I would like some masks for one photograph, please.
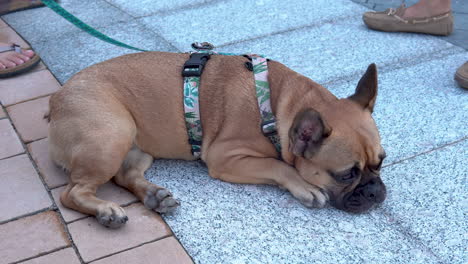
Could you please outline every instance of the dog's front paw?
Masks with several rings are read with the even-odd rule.
[[[128,220],[128,218],[123,208],[122,208],[116,204],[109,202],[109,203],[102,207],[98,209],[98,213],[96,216],[97,221],[101,224],[107,227],[112,228],[118,228],[125,224]]]
[[[326,204],[328,200],[328,195],[318,187],[312,185],[308,185],[306,186],[302,186],[290,189],[289,189],[293,196],[297,198],[303,205],[310,208],[314,207],[315,208],[323,208]]]
[[[171,193],[166,189],[155,186],[153,186],[147,190],[146,196],[144,200],[144,203],[146,207],[159,213],[167,213],[172,211],[181,204],[178,201],[174,199]]]

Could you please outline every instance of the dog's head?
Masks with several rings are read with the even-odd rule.
[[[367,210],[375,204],[383,202],[386,196],[386,188],[380,177],[380,170],[385,154],[380,142],[379,132],[371,115],[377,97],[377,72],[375,64],[371,64],[359,82],[353,95],[345,99],[341,99],[320,108],[320,112],[310,108],[306,108],[297,114],[289,131],[289,150],[296,156],[295,166],[301,176],[309,183],[321,188],[328,195],[330,204],[336,208],[350,212],[360,213]]]

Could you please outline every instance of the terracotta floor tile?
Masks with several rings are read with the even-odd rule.
[[[1,181],[0,188],[0,221],[4,221],[9,219],[46,208],[52,205],[52,203],[40,179],[32,165],[27,155],[20,155],[8,159],[0,160],[0,177]]]
[[[99,188],[97,192],[97,197],[105,200],[112,201],[123,206],[133,202],[137,201],[137,198],[132,194],[126,190],[118,186],[111,182],[108,182]],[[87,216],[83,214],[71,209],[69,209],[63,206],[60,201],[60,195],[66,186],[65,186],[52,190],[52,194],[56,203],[59,208],[64,220],[68,223],[77,219],[82,218]]]
[[[66,248],[40,257],[29,260],[25,262],[21,262],[21,264],[65,264],[63,263],[70,264],[80,264],[80,262],[73,248]]]
[[[31,69],[31,72],[36,71],[46,70],[47,68],[45,64],[41,61],[38,65]]]
[[[99,260],[92,263],[99,264],[126,264],[130,263],[135,264],[160,263],[169,263],[186,264],[193,263],[191,259],[176,239],[171,236],[133,249]]]
[[[0,33],[1,31],[0,38],[0,42],[7,43],[15,43],[19,45],[23,48],[28,48],[30,47],[29,44],[24,41],[14,30],[9,27],[0,27]]]
[[[0,21],[0,29],[5,28],[3,27],[8,27],[8,26],[1,18]]]
[[[0,159],[1,159],[15,155],[24,152],[24,149],[16,133],[8,119],[2,119],[0,122]]]
[[[0,105],[0,119],[5,118],[6,117],[6,113],[5,112],[1,107]]]
[[[48,96],[18,104],[8,107],[7,110],[9,114],[12,121],[16,128],[18,133],[23,141],[27,143],[35,140],[47,137],[48,133],[48,123],[44,116],[48,111],[49,107],[49,100],[50,96]]]
[[[8,263],[32,257],[63,247],[69,246],[70,244],[64,229],[64,228],[60,222],[57,212],[49,211],[43,213],[19,219],[15,221],[9,222],[0,226],[0,233],[2,237],[0,240],[0,259],[2,263]]]
[[[47,138],[30,143],[27,147],[29,151],[41,174],[49,188],[54,188],[68,183],[69,177],[63,170],[59,168],[51,161],[49,157],[48,144],[48,139]]]
[[[48,70],[43,70],[41,71],[30,72],[10,78],[0,80],[0,100],[3,105],[7,106],[54,93],[61,88],[59,83]]]
[[[158,214],[145,208],[141,203],[137,203],[124,208],[129,218],[128,223],[119,229],[108,229],[98,223],[93,216],[73,223],[68,225],[69,230],[82,258],[86,262],[123,250],[140,245],[140,244],[172,234],[169,228]]]

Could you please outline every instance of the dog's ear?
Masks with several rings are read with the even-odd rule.
[[[367,109],[372,113],[376,101],[378,84],[377,77],[377,70],[376,65],[373,63],[368,66],[367,70],[358,83],[355,93],[348,98],[360,105],[365,109]]]
[[[331,134],[331,129],[324,121],[321,117],[320,113],[311,108],[308,108],[296,114],[292,125],[289,130],[289,151],[295,155],[309,159],[319,150],[323,140]]]

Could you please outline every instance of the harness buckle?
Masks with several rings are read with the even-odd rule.
[[[192,53],[190,56],[189,60],[186,61],[183,67],[182,76],[185,77],[200,77],[203,71],[204,67],[206,63],[210,58],[210,54],[206,53]]]
[[[262,132],[264,136],[268,137],[272,136],[277,135],[276,122],[275,120],[270,120],[262,122],[261,126]]]

